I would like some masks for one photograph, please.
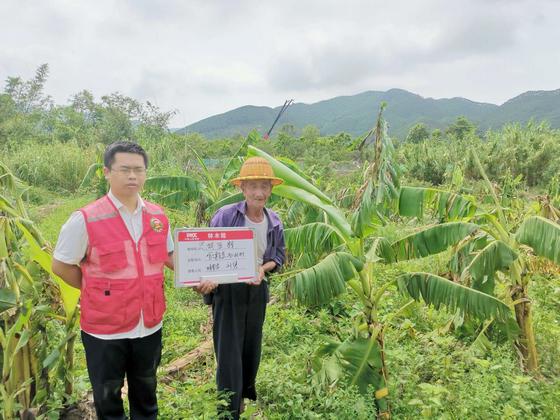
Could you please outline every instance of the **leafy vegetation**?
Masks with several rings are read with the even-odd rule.
[[[383,118],[391,119],[391,103],[369,134],[324,136],[312,125],[301,131],[285,125],[267,142],[255,132],[248,136],[207,140],[198,134],[170,134],[166,128],[170,114],[115,93],[96,100],[85,91],[75,96],[68,105],[56,105],[42,92],[49,68],[43,65],[31,81],[10,78],[0,96],[0,235],[1,399],[2,415],[6,420],[24,412],[43,418],[55,418],[73,403],[84,403],[89,388],[83,350],[77,334],[76,295],[49,271],[52,245],[69,214],[104,192],[100,155],[106,143],[125,136],[138,140],[151,156],[146,196],[165,205],[173,226],[202,225],[214,208],[240,198],[228,183],[246,155],[267,157],[286,184],[275,188],[270,204],[279,212],[287,230],[288,262],[284,270],[271,279],[273,302],[267,310],[262,363],[257,380],[259,402],[248,405],[245,418],[371,418],[390,411],[395,418],[554,418],[560,401],[560,271],[559,267],[560,133],[545,123],[512,124],[483,133],[467,118],[448,121],[435,131],[428,122],[398,139],[391,139]],[[214,418],[221,397],[216,395],[208,309],[193,291],[173,288],[169,272],[165,291],[169,302],[164,322],[164,347],[158,392],[162,418]]]

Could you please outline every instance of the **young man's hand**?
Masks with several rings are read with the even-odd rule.
[[[77,289],[81,289],[82,281],[82,272],[79,266],[62,262],[53,258],[51,268],[54,273],[55,274],[60,277],[69,285]]]

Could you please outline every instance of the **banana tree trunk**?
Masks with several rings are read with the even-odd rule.
[[[377,336],[377,340],[381,353],[382,366],[380,371],[380,375],[382,379],[379,386],[375,392],[375,399],[378,416],[378,419],[391,419],[390,407],[388,399],[387,376],[387,370],[385,361],[384,344],[383,330],[381,330]]]
[[[65,377],[65,393],[67,397],[71,396],[73,392],[73,379],[74,357],[74,346],[76,335],[74,334],[72,338],[68,341],[66,349],[65,362],[67,371]]]
[[[32,374],[32,362],[33,352],[31,348],[29,341],[21,350],[22,368],[23,379],[26,380],[34,378]],[[34,390],[35,381],[33,380],[26,388],[25,392],[22,393],[23,397],[21,400],[24,408],[30,408],[33,399],[35,395],[35,388]]]
[[[518,302],[515,306],[515,312],[517,323],[521,331],[520,337],[518,339],[516,345],[521,355],[524,368],[529,372],[536,372],[538,369],[538,357],[532,319],[532,305],[527,292],[527,285],[521,286],[514,286],[512,293],[512,301]]]
[[[19,338],[19,336],[11,338],[6,348],[2,349],[3,352],[7,352],[8,358],[3,358],[5,363],[2,382],[5,399],[2,403],[4,416],[7,419],[15,418],[16,408],[16,404],[24,410],[29,409],[34,395],[33,384],[28,381],[31,379],[32,367],[31,363],[32,353],[28,342],[16,352],[15,351]],[[26,386],[20,389],[25,382]]]
[[[376,311],[376,303],[372,302],[371,306],[365,309],[365,313],[368,330],[369,339],[375,339],[379,348],[381,356],[381,366],[378,372],[379,378],[378,382],[375,384],[375,401],[378,419],[391,419],[390,407],[388,398],[387,377],[387,369],[385,361],[383,328],[382,324],[378,322]],[[366,290],[371,290],[371,276],[362,276],[362,287]]]
[[[62,364],[65,390],[64,404],[67,404],[67,399],[71,397],[73,393],[73,385],[74,379],[73,375],[74,369],[74,347],[77,336],[76,332],[76,328],[79,321],[79,310],[76,309],[66,326],[66,333],[68,337],[66,344],[64,359],[64,363]]]
[[[47,396],[51,395],[51,391],[49,377],[49,366],[44,367],[35,360],[35,366],[34,368],[37,376],[37,389],[44,390]],[[48,355],[47,350],[47,346],[34,342],[35,343],[31,346],[39,350],[38,359],[41,361],[45,360]],[[39,325],[38,329],[40,333],[41,338],[39,338],[43,343],[47,343],[47,334],[45,325]],[[46,404],[40,404],[38,415],[45,415],[48,408]]]
[[[196,206],[195,210],[196,226],[205,226],[209,223],[209,219],[207,215],[205,210],[208,204],[206,200],[202,197],[201,197],[197,203]]]

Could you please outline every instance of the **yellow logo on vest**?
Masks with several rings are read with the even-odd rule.
[[[163,226],[162,222],[158,219],[154,217],[150,220],[150,225],[153,231],[159,233],[163,231]]]

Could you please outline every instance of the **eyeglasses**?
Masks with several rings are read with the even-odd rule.
[[[136,175],[145,175],[146,173],[146,168],[144,167],[118,167],[120,168],[111,169],[111,171],[113,171],[123,175],[127,175],[131,173],[132,172]]]

